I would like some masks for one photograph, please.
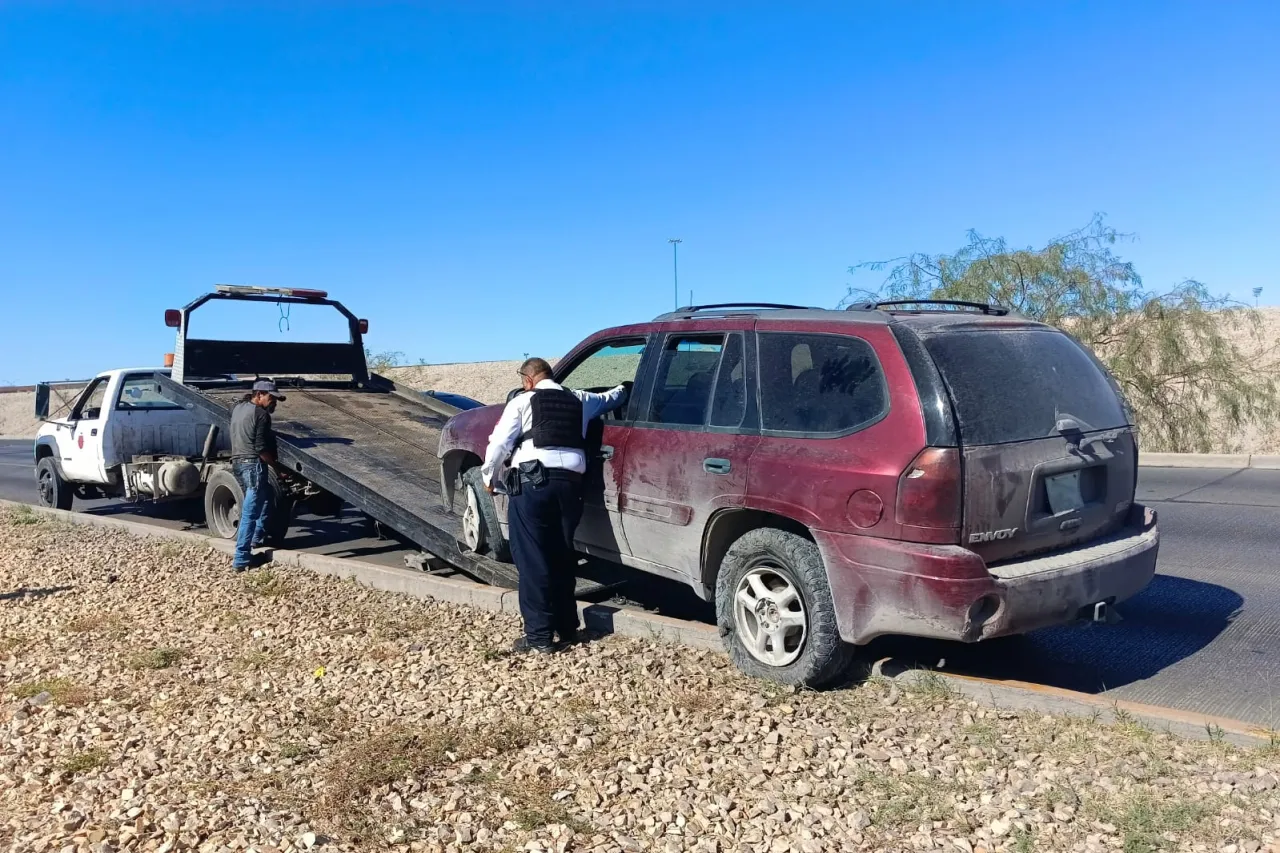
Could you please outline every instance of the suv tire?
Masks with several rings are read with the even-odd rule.
[[[722,561],[716,584],[717,623],[729,654],[737,667],[748,675],[789,685],[816,688],[830,686],[846,675],[856,650],[840,638],[834,606],[821,555],[815,543],[793,533],[769,527],[748,531],[731,545]]]
[[[211,534],[220,538],[235,540],[238,533],[238,526],[243,498],[243,490],[233,473],[227,469],[218,469],[209,476],[204,494],[205,523]],[[271,485],[274,504],[269,512],[268,545],[279,546],[287,534],[292,517],[295,503],[281,488],[278,478],[274,471],[269,470],[268,475]]]
[[[463,513],[463,525],[464,543],[468,549],[476,553],[489,553],[493,559],[503,562],[511,562],[509,543],[502,533],[494,501],[484,488],[480,467],[474,467],[461,474],[465,489]]]
[[[73,503],[73,492],[71,484],[62,478],[55,462],[51,456],[45,456],[40,459],[36,467],[36,475],[39,501],[42,506],[64,510],[71,510]]]

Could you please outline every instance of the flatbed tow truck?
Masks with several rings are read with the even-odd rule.
[[[230,408],[247,394],[256,376],[273,377],[287,397],[272,417],[278,440],[278,458],[290,477],[323,490],[405,538],[451,568],[489,584],[512,588],[517,585],[516,567],[466,550],[462,545],[462,518],[444,503],[436,452],[442,426],[458,409],[443,400],[401,386],[368,370],[363,341],[369,325],[323,291],[221,285],[182,308],[166,311],[166,324],[178,331],[172,373],[156,376],[164,394],[229,434]],[[300,304],[329,307],[343,315],[349,330],[349,341],[342,343],[218,340],[194,337],[189,333],[192,316],[210,302],[271,303],[286,308]],[[606,587],[579,580],[579,595],[589,595]],[[187,378],[232,375],[235,379],[191,379]]]

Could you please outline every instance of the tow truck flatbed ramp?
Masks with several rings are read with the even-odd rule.
[[[514,567],[461,549],[461,518],[443,505],[435,447],[450,407],[440,402],[416,403],[387,380],[384,386],[376,376],[366,388],[354,389],[316,384],[280,385],[287,398],[273,416],[280,462],[291,472],[297,473],[463,572],[487,583],[512,588],[518,584]],[[167,393],[180,402],[200,409],[224,430],[229,428],[230,408],[248,393],[251,382],[195,387],[160,378]]]
[[[319,486],[462,572],[487,583],[513,588],[518,584],[515,567],[461,548],[461,518],[444,505],[436,450],[443,424],[459,410],[443,401],[398,387],[393,381],[367,372],[362,336],[368,325],[321,291],[221,287],[178,310],[166,311],[166,322],[178,330],[172,377],[156,376],[168,396],[183,405],[203,412],[224,431],[229,429],[231,407],[249,393],[255,376],[274,376],[286,398],[273,415],[280,461],[288,470]],[[343,314],[351,336],[347,343],[262,342],[203,339],[189,335],[190,316],[207,302],[222,300],[294,305],[326,306]],[[190,377],[236,376],[221,380],[190,379]]]

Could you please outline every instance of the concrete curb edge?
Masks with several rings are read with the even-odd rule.
[[[1280,470],[1280,455],[1248,454],[1205,454],[1183,453],[1139,453],[1139,466],[1156,468],[1227,469],[1247,469]]]
[[[519,613],[516,591],[460,579],[434,576],[409,569],[384,566],[359,560],[273,548],[270,552],[273,562],[343,579],[350,578],[371,588],[415,597],[471,606],[494,612]],[[648,613],[639,609],[579,601],[578,608],[587,629],[609,634],[665,641],[702,649],[723,650],[716,627]],[[64,511],[0,499],[0,508],[22,508],[50,516],[69,524],[122,529],[134,535],[163,538],[203,545],[230,556],[235,552],[233,542],[193,532],[176,530],[111,516]]]
[[[1155,731],[1165,731],[1188,740],[1219,740],[1245,747],[1273,745],[1280,741],[1280,733],[1243,721],[1087,694],[1060,688],[1017,681],[1002,681],[908,667],[890,659],[875,662],[872,668],[874,674],[917,689],[936,689],[937,679],[945,683],[945,689],[992,707],[1074,717],[1095,718],[1104,723],[1114,725],[1136,721]]]
[[[910,667],[890,658],[874,663],[870,673],[916,689],[930,689],[940,677],[948,690],[990,707],[1098,719],[1112,724],[1133,718],[1184,738],[1200,740],[1221,739],[1244,747],[1273,744],[1280,735],[1249,723],[1163,707],[1151,706],[1023,682],[999,681]],[[516,591],[350,559],[279,549],[270,552],[274,562],[344,579],[348,578],[378,590],[475,607],[493,612],[519,613]],[[603,633],[673,643],[699,649],[723,652],[723,644],[716,626],[684,621],[632,608],[579,601],[578,606],[586,628]],[[235,548],[231,542],[192,532],[175,530],[120,518],[51,509],[0,499],[0,508],[24,508],[76,525],[121,529],[134,535],[182,541],[212,548],[230,556]]]

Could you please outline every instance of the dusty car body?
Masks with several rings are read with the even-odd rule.
[[[1130,415],[1115,384],[1089,351],[1064,333],[992,306],[952,305],[873,305],[843,312],[782,306],[688,309],[593,334],[558,363],[555,378],[570,388],[599,389],[635,382],[627,407],[593,424],[585,512],[576,539],[580,551],[684,582],[717,606],[718,621],[735,661],[747,672],[790,683],[820,685],[840,676],[853,647],[888,633],[971,641],[1024,632],[1094,614],[1141,591],[1154,574],[1159,538],[1154,512],[1134,502],[1138,449]],[[463,492],[469,546],[505,554],[505,500],[485,495],[475,474],[501,406],[465,411],[448,421],[440,441],[441,479],[449,505]]]

